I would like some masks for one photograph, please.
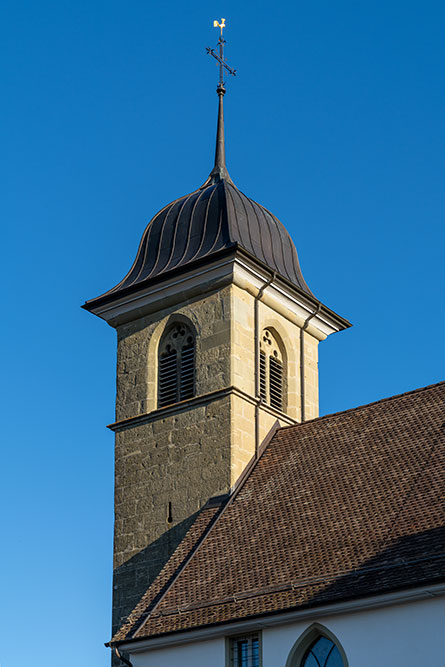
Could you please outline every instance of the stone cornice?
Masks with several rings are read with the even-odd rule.
[[[106,427],[113,431],[117,432],[144,424],[150,423],[159,419],[168,417],[190,409],[206,405],[217,400],[220,400],[228,396],[236,396],[245,400],[254,405],[259,405],[261,409],[274,416],[286,425],[293,425],[299,423],[284,413],[266,404],[234,386],[230,386],[222,389],[204,394],[146,413],[128,418],[112,423]]]
[[[310,323],[305,330],[319,340],[323,340],[330,334],[351,327],[350,323],[319,302],[315,299],[292,287],[277,275],[266,288],[262,294],[261,301],[282,315],[302,328],[310,317]],[[249,257],[239,255],[234,262],[233,283],[256,297],[270,275],[263,270]]]
[[[247,253],[239,249],[229,252],[208,263],[193,267],[188,271],[152,282],[144,288],[112,300],[92,302],[84,306],[91,312],[105,320],[113,327],[157,311],[206,294],[229,284],[234,284],[255,296],[271,275],[270,270],[260,264]],[[333,333],[349,327],[350,323],[319,302],[316,298],[306,294],[277,275],[265,291],[262,298],[263,302],[278,310],[287,318],[301,326],[312,315],[307,331],[320,340]]]
[[[105,320],[111,326],[115,327],[121,324],[177,304],[197,296],[202,295],[231,283],[232,279],[234,252],[229,257],[225,256],[203,266],[195,267],[193,271],[183,272],[178,275],[170,276],[163,280],[158,280],[137,291],[103,303],[84,305],[89,311]]]

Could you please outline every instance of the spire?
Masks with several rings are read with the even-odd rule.
[[[231,75],[236,76],[236,70],[232,69],[225,61],[224,56],[224,45],[226,42],[223,37],[223,30],[225,27],[225,19],[221,19],[221,23],[214,21],[214,27],[220,27],[221,33],[218,42],[218,52],[208,47],[206,52],[216,59],[219,64],[219,79],[218,86],[216,91],[219,98],[217,127],[215,157],[215,164],[204,186],[224,180],[231,182],[225,163],[225,148],[224,125],[224,119],[223,98],[226,91],[223,77],[225,68]]]
[[[213,183],[223,179],[230,180],[230,178],[226,168],[225,159],[225,147],[224,124],[224,119],[223,98],[226,91],[224,87],[219,85],[217,89],[217,93],[219,97],[219,101],[217,127],[215,157],[214,167],[210,175]]]

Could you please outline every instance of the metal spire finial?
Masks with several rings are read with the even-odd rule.
[[[224,117],[223,108],[223,97],[226,92],[224,78],[224,69],[234,76],[236,75],[236,70],[232,69],[225,61],[224,54],[224,45],[226,42],[223,37],[223,30],[225,27],[225,20],[223,17],[220,22],[214,20],[213,27],[220,27],[220,36],[217,43],[218,52],[208,46],[206,49],[207,53],[214,57],[219,64],[219,80],[216,93],[217,92],[219,100],[217,131],[215,157],[215,164],[208,181],[214,183],[223,179],[230,180],[225,163]]]
[[[223,37],[223,29],[226,27],[225,22],[226,18],[222,18],[220,24],[216,19],[213,23],[213,27],[219,27],[221,31],[217,46],[219,53],[216,53],[214,49],[207,47],[206,48],[207,53],[213,56],[219,62],[219,72],[220,76],[217,91],[219,95],[224,95],[225,91],[223,77],[225,68],[231,75],[236,76],[236,70],[231,68],[225,61],[224,56],[224,45],[226,42]]]

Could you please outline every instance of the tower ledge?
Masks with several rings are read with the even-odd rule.
[[[319,340],[325,339],[328,335],[345,329],[351,326],[349,322],[321,303],[310,293],[306,293],[281,276],[272,274],[269,268],[237,245],[213,256],[205,261],[195,262],[186,268],[170,271],[134,288],[128,288],[119,292],[109,292],[102,296],[85,303],[83,307],[103,319],[113,327],[143,317],[159,310],[169,308],[184,301],[185,296],[189,299],[200,296],[232,283],[256,297],[266,282],[270,281],[262,296],[262,300],[302,328],[310,316],[306,330]]]

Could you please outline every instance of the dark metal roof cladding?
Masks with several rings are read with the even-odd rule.
[[[193,261],[209,259],[220,251],[239,247],[307,294],[312,295],[303,277],[294,244],[282,223],[269,211],[239,191],[230,178],[225,165],[225,153],[223,99],[226,90],[220,85],[217,90],[219,102],[215,158],[215,165],[208,179],[201,188],[172,202],[156,214],[145,229],[134,264],[125,278],[115,287],[100,297],[108,300],[128,289],[132,291],[171,270],[189,266]]]
[[[173,202],[161,210],[149,223],[143,235],[134,265],[121,283],[111,290],[108,294],[141,284],[172,269],[188,265],[196,260],[211,256],[221,250],[239,246],[305,292],[311,294],[302,275],[295,247],[285,228],[274,215],[239,191],[229,180],[221,179]]]

